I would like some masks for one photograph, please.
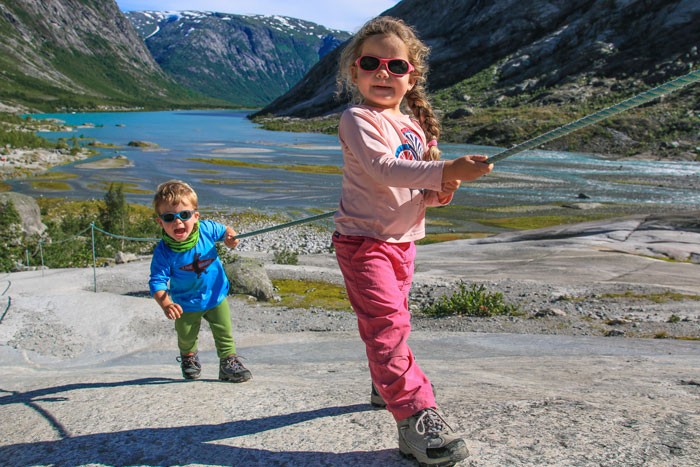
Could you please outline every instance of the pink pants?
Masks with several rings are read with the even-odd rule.
[[[367,237],[342,235],[337,232],[332,236],[337,258],[344,279],[349,299],[357,317],[360,336],[365,343],[370,372],[373,383],[387,404],[387,408],[398,422],[423,409],[436,406],[431,384],[416,362],[407,342],[411,329],[408,297],[412,281],[416,249],[414,243],[388,243]]]

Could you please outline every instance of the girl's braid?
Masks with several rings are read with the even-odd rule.
[[[405,96],[406,102],[416,118],[420,123],[425,133],[427,142],[436,141],[439,139],[441,132],[440,122],[436,116],[428,99],[422,82],[417,82],[415,85]],[[439,160],[441,153],[436,144],[431,144],[428,148],[427,153],[429,160]]]

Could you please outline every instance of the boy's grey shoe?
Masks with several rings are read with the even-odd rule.
[[[415,458],[421,466],[451,466],[469,456],[469,454],[465,441],[457,436],[438,412],[431,408],[427,408],[402,421],[397,422],[399,437],[399,448],[402,455]]]
[[[176,359],[181,365],[182,374],[185,379],[194,380],[199,379],[201,372],[201,365],[198,358],[198,354],[194,353],[193,355],[180,355],[180,357],[176,357]]]
[[[373,407],[378,408],[386,408],[386,403],[383,398],[378,392],[373,382],[371,386],[371,391],[370,402]],[[435,396],[435,391],[434,386],[431,382],[431,387]]]
[[[248,381],[252,376],[251,372],[245,368],[236,355],[231,355],[227,357],[220,359],[219,380],[227,381],[237,383]]]

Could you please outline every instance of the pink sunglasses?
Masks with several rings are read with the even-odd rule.
[[[373,72],[377,70],[383,65],[384,65],[389,73],[395,76],[401,77],[414,71],[414,66],[405,60],[397,58],[386,59],[368,55],[360,56],[355,62],[355,65],[359,67],[362,71]]]

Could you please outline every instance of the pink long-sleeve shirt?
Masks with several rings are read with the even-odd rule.
[[[406,115],[399,116],[367,106],[351,106],[342,114],[339,126],[339,137],[344,159],[342,190],[339,208],[334,217],[337,231],[345,235],[366,236],[393,243],[414,241],[425,237],[425,210],[427,206],[435,206],[450,203],[452,196],[440,202],[436,193],[440,191],[444,161],[423,161],[426,150],[425,135],[418,122]]]

